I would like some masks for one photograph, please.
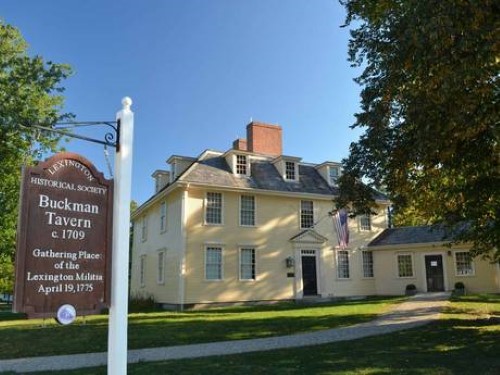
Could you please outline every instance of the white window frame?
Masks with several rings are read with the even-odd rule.
[[[400,254],[396,254],[396,274],[398,278],[404,279],[408,279],[415,278],[414,258],[412,253],[398,253]],[[400,257],[407,257],[409,256],[410,258],[411,271],[411,275],[407,275],[401,276],[400,269]]]
[[[157,260],[157,283],[160,284],[164,284],[165,282],[165,275],[166,255],[166,251],[167,250],[163,249],[157,252],[158,259]]]
[[[256,281],[257,277],[257,270],[256,263],[257,263],[256,256],[257,258],[256,248],[253,246],[243,246],[239,248],[239,280],[242,281]],[[243,257],[242,255],[244,251],[248,251],[249,249],[252,253],[252,263],[248,264],[243,264]],[[243,267],[245,266],[250,266],[253,277],[248,278],[243,276]]]
[[[335,186],[338,184],[338,179],[340,176],[340,169],[338,166],[334,166],[330,165],[328,168],[328,178],[330,185]],[[336,171],[336,175],[334,176],[332,175],[332,171]]]
[[[466,277],[475,276],[475,268],[473,259],[470,255],[470,252],[466,250],[462,250],[458,251],[454,251],[454,260],[455,276],[460,277]],[[459,273],[458,264],[458,254],[464,254],[469,258],[470,266],[470,271],[465,273]]]
[[[223,193],[210,191],[211,192],[206,192],[205,196],[204,215],[204,221],[205,225],[224,225],[224,197]],[[209,194],[215,194],[219,196],[220,196],[220,207],[218,207],[220,220],[219,222],[210,222],[207,220],[210,207],[209,206]]]
[[[310,200],[301,200],[300,203],[300,228],[303,229],[313,228],[314,226],[315,218],[314,201]],[[303,203],[305,203],[306,202],[310,202],[311,204],[311,210],[305,211],[303,208]],[[311,225],[306,226],[304,225],[306,220],[306,219],[311,220]]]
[[[336,275],[337,273],[337,279],[344,280],[348,280],[351,278],[350,263],[350,255],[348,250],[336,250],[336,256],[337,270]],[[341,255],[346,256],[344,259],[347,261],[347,277],[343,275],[341,275],[340,270],[341,272]],[[345,267],[345,264],[342,266]]]
[[[160,233],[162,233],[166,231],[167,229],[167,202],[165,201],[163,201],[160,206]]]
[[[298,166],[297,162],[292,161],[288,160],[284,160],[284,173],[283,175],[285,180],[290,181],[297,181],[298,179]],[[293,166],[293,173],[291,168],[289,170],[288,166]],[[293,174],[294,175],[290,175],[292,172]]]
[[[205,277],[205,281],[215,282],[222,281],[224,278],[224,260],[223,262],[224,249],[222,246],[218,245],[206,245],[205,248],[204,261]],[[208,266],[213,264],[208,262],[208,255],[210,250],[218,250],[220,253],[220,262],[218,265],[219,269],[219,273],[218,278],[209,278],[208,271]],[[214,264],[217,265],[217,263],[212,263]]]
[[[371,231],[372,229],[372,224],[371,215],[369,214],[364,214],[359,216],[359,227],[360,231]]]
[[[145,214],[141,220],[141,230],[140,237],[142,242],[143,242],[147,241],[148,233],[148,218]]]
[[[141,255],[139,258],[139,283],[141,287],[144,287],[145,285],[145,281],[146,261],[146,255]]]
[[[234,163],[235,163],[234,167],[234,171],[236,175],[247,176],[249,175],[249,157],[246,155],[240,154],[236,154],[234,158]],[[244,162],[241,161],[244,160]]]
[[[239,225],[241,226],[252,227],[256,226],[256,199],[254,195],[250,195],[244,194],[245,195],[240,195],[239,204]],[[254,221],[250,224],[246,223],[243,222],[244,212],[246,212],[250,213],[250,211],[248,210],[243,211],[243,200],[244,196],[246,198],[252,198],[253,202],[252,215],[252,221]]]
[[[374,278],[374,264],[373,251],[369,250],[364,250],[361,252],[362,256],[362,270],[363,278]],[[370,254],[370,259],[366,259],[364,255]]]

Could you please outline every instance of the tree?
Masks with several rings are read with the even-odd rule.
[[[352,65],[364,69],[356,81],[362,86],[361,99],[361,110],[352,126],[366,129],[359,140],[351,145],[349,157],[344,162],[344,178],[340,179],[343,205],[352,198],[358,201],[357,211],[369,210],[370,200],[364,195],[360,201],[359,186],[363,182],[375,188],[384,188],[395,205],[395,222],[401,224],[423,224],[442,223],[448,228],[455,231],[456,241],[470,241],[474,255],[500,257],[500,171],[499,124],[500,4],[492,0],[341,0],[347,11],[346,25],[352,26],[349,47],[349,59]]]
[[[13,270],[12,264],[15,250],[15,242],[21,171],[22,164],[30,164],[46,151],[55,151],[59,137],[49,132],[40,132],[29,128],[29,124],[40,124],[49,126],[71,115],[61,113],[63,98],[61,94],[64,90],[59,83],[71,73],[70,66],[45,61],[39,56],[30,57],[27,50],[28,46],[18,30],[0,20],[0,186],[0,292],[12,292]]]

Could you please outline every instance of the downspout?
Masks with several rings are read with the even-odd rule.
[[[180,307],[180,311],[184,311],[185,297],[185,277],[186,257],[187,235],[187,214],[188,190],[189,186],[188,184],[184,190],[183,189],[181,200],[181,242],[180,246],[179,269],[179,278],[178,299]]]

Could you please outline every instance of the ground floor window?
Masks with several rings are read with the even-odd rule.
[[[459,276],[467,276],[474,275],[474,271],[472,259],[469,253],[469,252],[464,251],[466,252],[455,252],[455,265],[456,275]]]
[[[398,276],[401,277],[413,277],[413,266],[412,255],[410,254],[398,254],[397,256],[398,270]]]
[[[145,273],[146,259],[146,255],[144,255],[140,257],[140,266],[139,264],[140,270],[139,274],[140,276],[140,285],[143,286],[145,285]]]
[[[205,274],[207,280],[222,280],[222,247],[207,247],[205,257]]]
[[[163,250],[158,252],[158,260],[157,267],[158,265],[157,274],[157,280],[158,284],[163,284],[165,281],[165,251]]]
[[[256,280],[255,263],[255,248],[240,248],[240,280]]]
[[[349,266],[349,256],[348,251],[344,250],[338,250],[337,253],[337,275],[339,279],[347,279],[350,277]]]
[[[367,278],[371,278],[374,277],[373,260],[373,255],[372,251],[364,251],[362,252],[363,270],[363,277]]]

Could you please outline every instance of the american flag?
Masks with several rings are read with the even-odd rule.
[[[349,241],[348,218],[348,214],[345,209],[341,209],[336,212],[336,214],[332,216],[335,229],[337,233],[339,248],[344,249],[348,246]]]

